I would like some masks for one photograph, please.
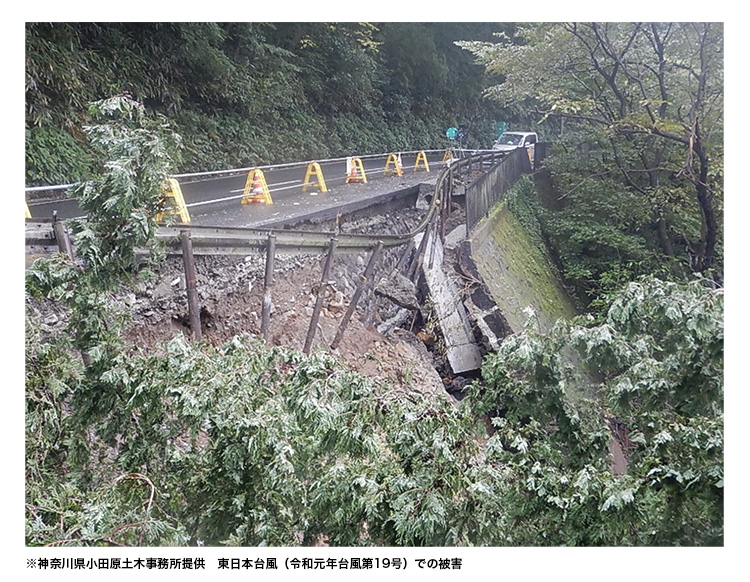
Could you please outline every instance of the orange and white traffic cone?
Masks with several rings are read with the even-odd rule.
[[[263,188],[261,183],[260,176],[256,173],[253,183],[252,191],[254,196],[263,196],[264,194]]]
[[[348,174],[346,181],[347,184],[354,181],[357,181],[358,179],[356,167],[354,163],[353,162],[350,166]]]
[[[268,204],[273,204],[273,202],[262,172],[261,170],[257,169],[249,173],[245,186],[244,195],[241,201],[242,204],[257,202]]]
[[[352,158],[350,163],[347,159],[347,174],[346,183],[361,181],[363,183],[367,183],[366,174],[360,158]]]

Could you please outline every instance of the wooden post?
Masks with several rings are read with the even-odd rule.
[[[309,355],[317,328],[320,314],[326,290],[328,286],[331,267],[336,246],[338,241],[334,236],[331,240],[328,252],[324,266],[320,284],[318,289],[317,300],[313,312],[305,343],[303,350],[305,354]]]
[[[200,308],[198,298],[196,278],[196,272],[190,235],[189,230],[180,230],[180,236],[183,256],[189,317],[190,325],[194,341],[200,341],[202,338],[202,334],[200,316]]]
[[[268,236],[265,270],[264,289],[262,309],[262,313],[261,332],[263,339],[267,342],[269,338],[270,316],[272,304],[272,299],[271,292],[274,282],[273,278],[275,257],[276,236],[271,233]]]
[[[375,265],[383,247],[383,242],[379,240],[371,255],[369,261],[353,295],[347,310],[340,324],[331,346],[332,349],[336,349],[340,342],[347,326],[356,308],[356,306],[366,286],[372,278]]]

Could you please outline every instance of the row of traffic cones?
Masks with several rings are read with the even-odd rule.
[[[241,203],[246,204],[254,202],[269,204],[274,204],[263,173],[260,169],[253,169],[248,175]],[[162,221],[164,213],[173,213],[179,215],[184,224],[190,222],[189,214],[178,182],[174,179],[170,179],[165,189],[165,197],[174,199],[174,207],[167,210],[157,216],[157,220]],[[318,187],[325,193],[327,189],[319,164],[313,161],[308,167],[307,173],[303,187],[303,192],[309,187]],[[347,174],[346,183],[358,182],[367,183],[367,177],[361,159],[357,158],[347,158]],[[386,163],[384,174],[395,174],[399,176],[403,176],[403,166],[400,152],[399,154],[390,154]],[[424,164],[425,171],[430,171],[424,152],[419,152],[415,163],[414,172],[418,169],[420,162]],[[32,218],[27,204],[25,211],[25,218]],[[317,181],[311,184],[310,180],[311,176],[317,177]],[[447,151],[443,159],[444,163],[448,155]],[[448,162],[452,162],[452,154]],[[393,169],[388,168],[393,164]]]
[[[249,173],[242,202],[244,204],[254,202],[273,204],[262,170],[254,169]],[[361,158],[347,158],[346,183],[358,182],[367,183],[367,178]],[[303,192],[310,187],[319,187],[323,193],[327,191],[320,167],[318,163],[312,162],[308,167],[303,187]],[[401,154],[389,154],[384,173],[387,174],[394,173],[399,176],[403,176],[403,166]],[[414,167],[414,171],[418,170],[421,164],[426,172],[430,171],[425,152],[419,152]],[[310,183],[310,177],[317,177],[317,182]],[[392,164],[393,169],[389,169]]]

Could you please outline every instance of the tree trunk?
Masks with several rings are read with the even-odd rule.
[[[702,238],[700,251],[698,259],[698,265],[702,274],[714,267],[715,253],[715,248],[718,230],[718,223],[711,199],[711,195],[708,185],[708,178],[709,162],[700,139],[700,134],[697,130],[693,148],[699,160],[699,175],[693,181],[695,185],[697,198],[702,214],[704,235]]]
[[[674,256],[674,250],[670,239],[668,234],[666,221],[663,217],[659,217],[657,221],[657,230],[661,246],[668,257],[673,258]]]
[[[714,266],[715,250],[718,228],[716,216],[710,200],[710,195],[705,184],[696,184],[697,196],[703,218],[705,235],[701,245],[701,252],[699,258],[699,268],[703,274]]]

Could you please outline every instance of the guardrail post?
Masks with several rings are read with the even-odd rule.
[[[60,253],[65,253],[71,261],[74,261],[74,255],[68,232],[63,222],[55,220],[53,223],[53,230],[58,248]]]
[[[394,272],[400,272],[406,263],[407,260],[414,249],[415,245],[413,238],[410,238],[405,250],[399,259],[397,263],[393,269]]]
[[[424,254],[427,243],[427,239],[432,229],[432,223],[429,223],[424,229],[422,233],[423,235],[416,254],[407,272],[407,277],[414,282],[413,278],[421,261]]]
[[[330,243],[329,248],[322,274],[315,305],[303,350],[306,355],[309,355],[315,335],[324,298],[329,282],[330,272],[336,247],[338,242],[338,238],[332,237]]]
[[[268,239],[266,250],[266,257],[263,300],[262,310],[261,333],[264,341],[268,341],[269,337],[270,317],[272,302],[271,292],[274,282],[273,278],[275,257],[276,236],[270,232]]]
[[[331,344],[331,349],[336,349],[343,337],[346,328],[356,308],[358,302],[367,284],[371,281],[374,271],[375,265],[383,247],[383,242],[379,240],[371,255],[365,270],[356,288],[346,312],[343,317],[333,341]]]
[[[200,316],[200,308],[198,298],[195,265],[190,234],[189,230],[181,230],[180,235],[185,273],[186,287],[190,325],[194,341],[200,341],[202,338],[202,334]]]

